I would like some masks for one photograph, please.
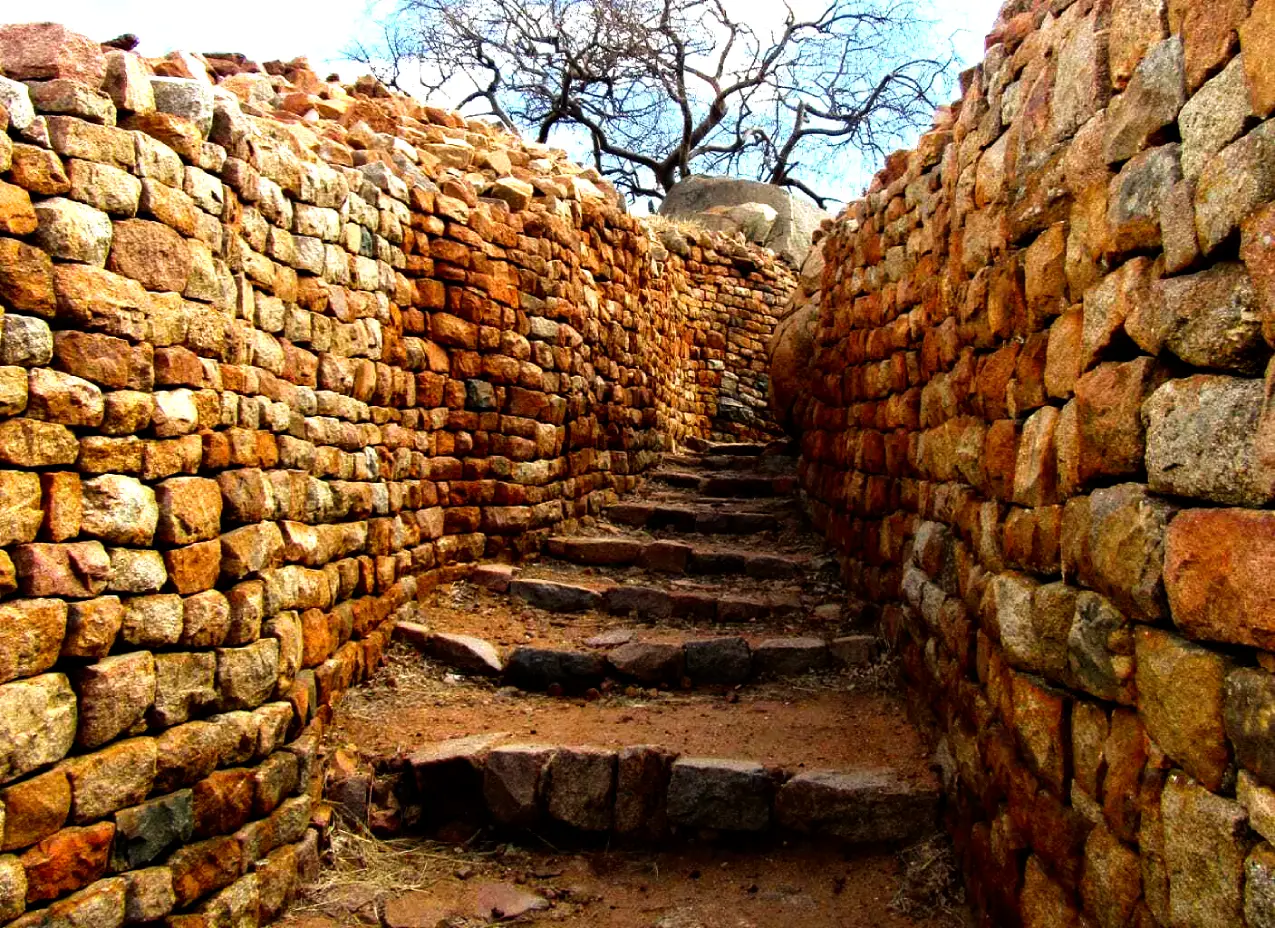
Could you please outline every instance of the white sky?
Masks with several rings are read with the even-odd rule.
[[[374,41],[377,34],[373,22],[378,10],[392,9],[394,0],[214,0],[210,4],[183,0],[52,0],[34,5],[27,0],[0,0],[0,22],[22,22],[37,18],[56,21],[101,42],[130,31],[142,39],[138,51],[147,56],[160,56],[173,49],[197,52],[241,52],[257,62],[306,56],[321,77],[335,70],[350,81],[363,69],[343,58],[342,50],[358,37]],[[950,36],[964,68],[981,61],[984,35],[989,31],[1003,0],[932,0],[937,36]],[[726,0],[735,13],[757,10],[758,27],[775,17],[780,5],[770,0]],[[433,100],[444,106],[449,101]]]
[[[354,36],[367,35],[370,19],[367,8],[357,0],[216,0],[210,4],[175,0],[52,0],[34,5],[20,0],[0,0],[0,22],[29,21],[34,14],[63,24],[100,41],[131,31],[141,39],[140,53],[156,57],[170,50],[242,52],[257,62],[307,55],[318,71],[339,70],[348,80],[359,70],[341,57],[341,51]],[[957,49],[967,67],[981,59],[984,35],[991,27],[1002,0],[934,0],[941,22],[938,32],[955,34]],[[754,2],[732,1],[728,5],[748,9]],[[776,5],[766,0],[771,11]]]

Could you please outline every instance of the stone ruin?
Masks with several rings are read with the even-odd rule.
[[[466,572],[477,558],[526,553],[635,484],[666,450],[692,440],[764,440],[779,433],[768,414],[764,348],[793,274],[768,251],[697,231],[672,255],[600,178],[550,149],[387,91],[369,79],[348,87],[319,79],[302,60],[259,67],[240,56],[182,54],[149,60],[46,23],[0,27],[0,769],[0,922],[9,926],[269,923],[317,867],[318,748],[329,705],[376,668],[396,617],[441,580]]]
[[[552,150],[362,82],[321,81],[302,61],[259,66],[233,55],[140,57],[49,24],[0,27],[0,703],[0,922],[10,926],[270,923],[319,866],[320,741],[333,701],[376,669],[392,628],[435,585],[470,573],[477,559],[518,558],[593,516],[680,445],[798,435],[803,496],[814,524],[841,553],[844,578],[901,660],[915,718],[931,735],[944,780],[944,812],[981,925],[1199,928],[1275,926],[1275,600],[1267,573],[1275,569],[1275,204],[1275,0],[1010,0],[988,38],[986,57],[914,150],[892,155],[867,194],[826,227],[796,274],[771,252],[708,232],[681,233],[677,247],[624,209],[604,180]]]

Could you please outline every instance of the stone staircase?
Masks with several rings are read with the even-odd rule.
[[[794,460],[780,446],[714,445],[667,457],[642,488],[572,534],[549,538],[540,559],[522,565],[480,564],[466,579],[437,589],[409,620],[399,623],[388,673],[401,678],[353,692],[335,713],[330,742],[354,752],[328,781],[328,797],[350,817],[386,838],[406,834],[449,839],[495,836],[521,844],[596,848],[599,842],[669,854],[662,849],[756,843],[761,854],[818,841],[836,844],[838,860],[870,860],[872,891],[890,897],[890,878],[873,869],[887,855],[937,833],[940,791],[919,735],[908,725],[877,645],[839,583],[837,563],[803,522],[795,494]],[[865,908],[862,920],[829,919],[808,924],[884,925]],[[597,911],[580,924],[628,926]]]

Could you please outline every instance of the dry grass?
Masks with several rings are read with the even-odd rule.
[[[898,914],[920,920],[928,918],[947,928],[967,928],[970,924],[969,914],[965,906],[965,892],[955,854],[949,838],[943,834],[937,834],[900,852],[903,871],[899,887],[890,903],[891,910]]]
[[[453,845],[416,838],[378,839],[347,819],[338,818],[331,832],[331,846],[318,880],[308,886],[289,912],[294,915],[322,915],[341,920],[355,914],[377,917],[374,912],[385,898],[410,892],[428,890],[460,869],[471,869],[482,866],[497,851],[458,849]]]

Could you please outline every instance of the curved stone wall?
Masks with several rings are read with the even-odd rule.
[[[1267,0],[1018,0],[1006,6],[988,39],[986,60],[963,76],[963,99],[941,112],[916,149],[892,156],[864,199],[849,206],[825,238],[816,351],[794,414],[802,430],[802,480],[815,520],[846,555],[846,573],[900,652],[918,714],[930,719],[952,796],[948,817],[985,925],[1224,926],[1274,924],[1275,692],[1275,602],[1268,576],[1275,565],[1275,417],[1271,404],[1275,310],[1275,5]]]
[[[770,435],[761,347],[793,277],[770,253],[696,232],[672,255],[599,178],[550,150],[388,92],[368,79],[349,87],[321,80],[301,61],[258,67],[238,56],[143,59],[48,24],[0,27],[0,643],[0,924],[112,926],[165,919],[185,927],[268,923],[318,865],[316,752],[330,704],[375,669],[395,619],[432,586],[480,557],[517,556],[636,483],[670,441]]]

